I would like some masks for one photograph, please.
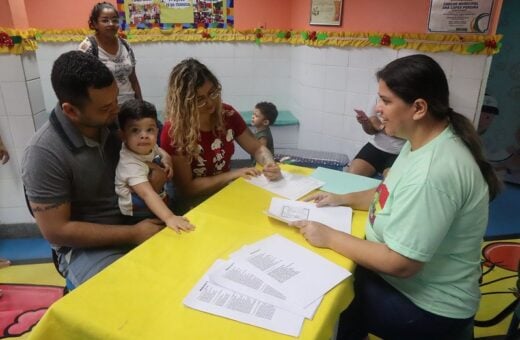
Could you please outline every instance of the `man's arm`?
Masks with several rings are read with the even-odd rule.
[[[154,220],[146,219],[133,226],[123,225],[104,225],[86,222],[70,221],[70,202],[46,204],[36,203],[30,201],[29,203],[37,223],[44,237],[51,243],[62,246],[77,247],[98,247],[140,244],[163,228],[165,226],[158,220]]]

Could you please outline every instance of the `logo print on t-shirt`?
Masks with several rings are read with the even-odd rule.
[[[214,152],[214,156],[212,159],[216,173],[220,173],[224,167],[226,163],[225,159],[224,158],[225,154],[225,150],[223,148],[223,143],[221,139],[217,137],[211,145],[211,148]]]
[[[387,188],[383,181],[378,187],[375,194],[374,198],[370,206],[369,211],[369,220],[371,225],[373,226],[377,213],[384,208],[387,199],[389,195],[388,189]]]
[[[231,141],[235,138],[234,137],[233,130],[232,129],[228,129],[227,132],[226,137],[226,141],[230,142]]]
[[[199,154],[197,157],[197,162],[195,166],[192,171],[196,178],[197,177],[202,177],[206,175],[206,165],[205,167],[206,160],[201,156],[204,152],[204,151],[203,147],[199,144],[197,146],[197,151]]]

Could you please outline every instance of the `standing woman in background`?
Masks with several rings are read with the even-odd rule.
[[[95,31],[95,35],[86,37],[80,44],[78,49],[84,52],[92,54],[100,59],[110,70],[113,74],[119,88],[118,101],[119,106],[129,99],[142,99],[141,89],[136,75],[135,68],[136,63],[134,54],[127,41],[118,36],[119,24],[119,16],[117,10],[111,3],[105,2],[100,2],[93,7],[89,20],[89,27]]]
[[[481,274],[480,261],[481,244],[487,226],[489,201],[499,193],[500,183],[490,164],[484,158],[476,130],[468,119],[450,108],[448,83],[442,68],[431,58],[425,55],[412,55],[392,61],[377,73],[380,100],[377,105],[386,134],[407,140],[384,181],[375,189],[342,195],[318,194],[311,198],[320,206],[333,205],[345,205],[369,211],[366,227],[366,240],[357,238],[312,221],[299,221],[294,223],[308,242],[315,246],[329,248],[357,263],[354,285],[354,300],[340,317],[338,339],[364,339],[369,332],[384,339],[472,339],[472,322],[480,301],[479,278]]]

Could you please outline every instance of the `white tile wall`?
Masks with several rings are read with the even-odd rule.
[[[2,91],[7,115],[12,116],[31,116],[31,109],[28,94],[26,83],[25,81],[14,81],[10,82],[2,82]]]
[[[36,130],[38,130],[48,119],[50,114],[45,109],[41,111],[34,115],[34,125]]]
[[[28,52],[23,54],[21,59],[25,76],[25,80],[30,80],[35,79],[40,77],[39,73],[38,64],[36,60],[36,53],[34,52]]]
[[[30,214],[26,206],[19,206],[21,207],[0,208],[0,225],[5,224],[23,223],[27,223],[34,222],[34,220]]]
[[[339,146],[351,159],[370,137],[365,134],[355,119],[353,109],[358,108],[370,112],[377,90],[376,71],[395,58],[417,53],[416,51],[406,50],[396,51],[384,48],[367,48],[363,49],[347,48],[324,48],[325,58],[323,65],[317,63],[322,55],[306,51],[306,47],[294,47],[291,53],[291,83],[289,107],[300,118],[301,128],[299,139],[299,147],[332,151]],[[430,55],[439,63],[446,73],[450,84],[452,107],[472,119],[476,110],[485,74],[486,64],[490,61],[484,56],[462,56],[449,53],[435,53]],[[329,68],[339,72],[324,72],[325,80],[322,75],[314,75],[312,70],[328,65],[346,67],[346,89],[328,89],[337,86],[341,68]],[[338,113],[341,109],[343,113],[342,133],[338,135],[337,126],[328,126],[338,123],[328,113]],[[308,96],[321,97],[316,88],[325,89],[322,107],[317,107],[319,100]],[[321,120],[311,113],[320,115]],[[334,98],[340,97],[343,102]],[[452,72],[456,67],[458,71]]]
[[[57,103],[57,99],[53,91],[50,79],[52,67],[53,63],[58,56],[65,52],[77,49],[78,43],[74,42],[67,43],[47,43],[39,44],[36,52],[36,56],[40,77],[44,100],[47,111],[51,111]]]
[[[369,94],[369,85],[371,82],[375,82],[374,73],[371,68],[364,68],[350,67],[350,65],[347,69],[348,89],[349,93],[362,94]]]
[[[14,148],[25,148],[30,139],[33,135],[35,131],[34,124],[32,116],[12,116],[8,118],[13,140]]]
[[[323,107],[325,112],[332,113],[336,113],[343,114],[345,111],[345,106],[344,91],[326,90],[324,93],[324,103]]]
[[[6,115],[6,111],[5,104],[3,99],[3,95],[1,86],[2,86],[0,82],[0,116],[4,116]]]
[[[6,54],[8,55],[2,54],[0,60],[0,71],[1,77],[0,75],[2,81],[10,82],[15,81],[24,81],[25,77],[21,60],[20,56],[16,55]]]
[[[346,67],[342,66],[325,66],[325,88],[327,89],[345,91],[347,87],[347,71]]]
[[[25,200],[22,187],[21,181],[17,181],[10,179],[6,179],[4,180],[0,180],[0,186],[2,189],[0,193],[0,208],[10,208],[19,207],[25,204]]]
[[[330,151],[341,149],[352,158],[359,149],[370,137],[365,134],[355,119],[353,109],[360,108],[369,111],[377,91],[376,71],[395,58],[417,53],[413,50],[381,48],[348,48],[298,46],[243,43],[182,43],[169,43],[134,44],[133,48],[137,59],[137,72],[145,98],[155,104],[159,109],[163,108],[168,76],[174,65],[186,57],[195,57],[205,63],[219,78],[223,86],[223,99],[239,110],[251,110],[255,103],[262,100],[271,100],[281,109],[289,109],[298,117],[301,123],[298,140],[298,147]],[[450,83],[452,107],[472,119],[476,110],[489,58],[485,56],[470,56],[444,52],[428,54],[438,62],[446,73]],[[41,43],[36,53],[46,110],[50,111],[54,107],[56,100],[50,84],[50,72],[53,62],[60,53],[76,48],[77,43],[55,44]],[[342,117],[339,125],[337,117]],[[16,78],[16,72],[11,76]]]
[[[25,148],[14,148],[14,154],[11,152],[13,161],[16,161],[21,172],[22,167],[21,169],[22,160],[24,155]],[[12,151],[13,149],[10,150]],[[21,182],[21,177],[20,180]]]
[[[29,99],[32,114],[33,113],[37,113],[45,109],[45,104],[43,96],[43,92],[41,86],[41,82],[40,78],[34,78],[26,82]]]
[[[9,121],[7,116],[0,116],[0,135],[2,139],[3,143],[9,151],[10,149],[14,147],[14,143],[12,138],[11,131],[9,124]]]
[[[323,121],[323,127],[322,131],[324,135],[337,138],[342,138],[344,135],[343,118],[343,114],[337,114],[323,113],[322,117]]]
[[[8,148],[8,151],[10,155],[10,160],[5,164],[4,165],[0,164],[0,181],[5,180],[11,181],[16,180],[20,177],[20,173],[18,163],[15,155],[12,148]],[[1,187],[2,189],[3,191],[3,187]]]
[[[455,55],[451,57],[452,63],[451,76],[454,77],[480,78],[481,73],[485,67],[486,59],[487,59],[485,55],[478,55],[472,57],[472,62],[468,62],[467,56],[461,55]]]
[[[365,111],[369,115],[373,112],[373,108],[375,104],[376,97],[377,91],[371,92],[364,94],[347,93],[345,96],[345,115],[349,116],[354,117],[355,115],[354,109],[359,109]]]
[[[351,67],[356,68],[369,69],[373,67],[371,63],[371,59],[368,54],[373,50],[380,50],[378,49],[360,49],[348,47],[345,52],[347,52],[349,60],[348,66]],[[339,53],[343,53],[340,49]]]
[[[337,48],[331,47],[325,47],[324,49],[325,57],[324,64],[329,65],[343,66],[347,66],[349,63],[349,55],[344,53],[342,53],[342,50]]]
[[[477,106],[478,98],[482,84],[482,79],[474,78],[457,77],[453,76],[448,80],[450,89],[450,104],[454,110],[465,115],[471,119],[477,111]],[[471,108],[468,113],[467,108]]]
[[[33,117],[34,110],[44,111],[45,107],[39,77],[39,71],[37,66],[35,53],[29,53],[23,56],[13,55],[0,55],[0,134],[10,156],[9,162],[4,165],[0,165],[0,224],[13,223],[24,223],[33,221],[26,208],[20,171],[20,165],[24,147],[35,132]]]

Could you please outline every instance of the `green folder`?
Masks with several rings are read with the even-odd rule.
[[[326,184],[320,188],[320,190],[332,193],[339,194],[361,191],[377,187],[381,181],[373,178],[351,174],[346,172],[329,169],[328,168],[318,167],[311,176],[322,181]]]

